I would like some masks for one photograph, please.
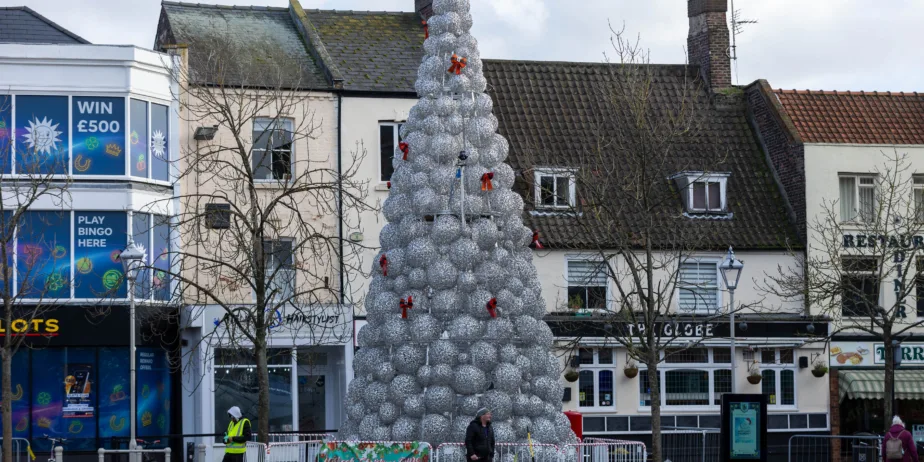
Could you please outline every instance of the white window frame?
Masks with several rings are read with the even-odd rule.
[[[271,130],[286,130],[292,134],[292,141],[289,150],[289,178],[254,178],[254,181],[260,183],[272,183],[287,182],[291,181],[294,176],[296,149],[295,151],[294,120],[291,118],[255,117],[253,121],[251,133],[253,146],[251,148],[251,167],[256,175],[256,171],[254,164],[255,159],[258,153],[263,153],[267,150],[256,147],[257,138],[253,138],[253,134],[257,131],[258,124],[264,124],[265,128],[261,131],[265,132]],[[270,169],[271,177],[273,174],[273,161],[271,152],[270,157]]]
[[[727,192],[727,184],[730,173],[704,172],[681,172],[669,178],[676,182],[678,187],[681,191],[687,213],[694,214],[723,214],[728,213]],[[706,183],[706,197],[705,208],[694,208],[694,184]],[[718,183],[720,191],[720,209],[709,209],[709,192],[708,183]]]
[[[575,206],[576,202],[576,177],[574,169],[560,168],[543,168],[534,170],[534,200],[536,209],[549,210],[566,210]],[[558,179],[563,177],[568,178],[569,182],[568,199],[568,204],[562,204],[546,205],[542,204],[541,195],[541,179],[544,177],[553,177],[553,186],[557,189]]]
[[[796,353],[795,348],[769,348],[765,349],[760,349],[753,352],[745,351],[745,362],[753,359],[753,354],[761,354],[761,359],[760,363],[761,374],[765,371],[773,371],[775,375],[775,388],[776,404],[771,404],[768,396],[768,408],[777,409],[796,409],[798,401],[798,379],[796,367]],[[781,404],[782,400],[782,371],[787,370],[793,372],[793,404],[789,405]],[[772,350],[774,354],[774,362],[769,364],[762,362],[762,352]],[[782,355],[781,350],[792,350],[792,361],[785,363],[780,362]],[[760,383],[762,393],[763,381]]]
[[[378,174],[376,181],[381,184],[387,183],[391,179],[382,179],[383,175],[384,162],[382,150],[382,137],[381,133],[382,127],[392,127],[393,132],[394,148],[392,154],[392,160],[399,150],[399,144],[402,140],[400,134],[401,128],[407,122],[395,121],[380,121],[378,124],[378,130],[376,136],[378,140]]]
[[[603,264],[602,260],[596,256],[584,255],[568,255],[565,259],[564,275],[565,281],[565,300],[566,308],[570,311],[570,298],[567,293],[572,286],[569,274],[569,268],[572,262],[586,262]],[[605,296],[604,306],[600,307],[584,307],[580,311],[601,311],[605,312],[611,305],[609,276],[604,271],[604,278]],[[588,287],[588,285],[584,285],[576,284],[575,287]]]
[[[659,384],[662,410],[703,412],[719,410],[721,406],[713,404],[716,396],[715,385],[715,372],[721,370],[731,370],[731,363],[716,363],[714,354],[715,350],[729,350],[725,347],[698,347],[708,349],[707,363],[669,363],[664,361],[665,351],[661,352],[662,361],[658,366],[660,380]],[[667,405],[667,386],[666,375],[668,371],[678,371],[681,370],[707,371],[709,384],[708,389],[708,405]],[[640,388],[641,382],[641,373],[648,370],[646,366],[639,364],[640,372],[638,378],[639,382],[635,386],[639,412],[650,412],[651,405],[642,405]]]
[[[712,257],[700,257],[696,258],[689,258],[678,265],[677,272],[677,301],[676,299],[677,312],[681,313],[704,314],[715,314],[723,305],[723,291],[720,282],[722,280],[719,267],[721,262],[720,258]],[[701,264],[716,265],[715,278],[716,276],[716,306],[711,309],[699,309],[687,310],[682,308],[680,304],[680,295],[681,289],[687,289],[682,282],[681,278],[682,264]],[[692,286],[698,289],[700,287]]]
[[[875,213],[876,205],[876,195],[879,185],[878,176],[875,174],[848,174],[842,173],[838,175],[838,199],[843,200],[840,196],[840,183],[841,179],[853,179],[853,183],[854,206],[855,204],[854,216],[850,217],[840,216],[842,223],[867,223],[862,214],[862,207],[860,201],[860,189],[867,188],[873,189],[873,213]],[[872,178],[872,184],[861,184],[861,180],[868,180]],[[838,212],[843,216],[839,207]]]
[[[580,410],[589,411],[610,411],[614,410],[616,405],[617,383],[617,377],[615,364],[616,360],[616,350],[612,348],[607,347],[611,352],[611,363],[607,364],[601,364],[599,354],[601,348],[581,347],[593,350],[593,364],[578,364],[578,372],[593,371],[593,406],[582,406],[580,396],[581,391],[579,378],[576,384],[577,391],[576,396],[577,405]],[[600,382],[600,373],[605,371],[610,372],[612,379],[610,405],[601,406],[599,398]],[[579,354],[575,354],[575,359],[579,358]]]

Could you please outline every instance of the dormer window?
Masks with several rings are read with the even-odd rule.
[[[728,210],[726,197],[727,181],[730,173],[681,172],[671,177],[681,194],[684,204],[685,211],[689,214],[726,214]]]
[[[575,175],[573,170],[567,169],[537,169],[535,172],[535,186],[534,195],[536,199],[536,209],[569,209],[575,205]]]

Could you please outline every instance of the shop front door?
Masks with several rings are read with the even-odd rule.
[[[299,431],[303,433],[319,432],[326,429],[326,375],[313,375],[310,373],[299,371],[298,380]]]

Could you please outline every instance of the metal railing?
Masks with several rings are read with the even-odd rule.
[[[787,452],[788,456],[788,462],[814,462],[819,461],[842,462],[877,462],[882,460],[881,448],[882,444],[882,437],[873,435],[869,436],[811,435],[793,435],[789,440]]]
[[[266,457],[267,445],[263,443],[255,442],[247,442],[245,445],[245,462],[264,462]],[[211,460],[214,462],[221,462],[224,457],[224,450],[226,445],[222,443],[216,443],[212,445],[212,455]]]
[[[645,462],[647,458],[646,447],[644,443],[635,441],[588,437],[582,443],[563,445],[561,449],[563,460],[567,461],[576,460],[580,462]]]
[[[503,462],[522,461],[553,462],[645,462],[647,458],[646,448],[643,442],[597,438],[589,438],[584,442],[559,446],[551,444],[532,443],[496,443],[494,461]],[[466,462],[466,448],[464,443],[445,443],[438,446],[433,453],[433,462]]]
[[[30,444],[28,440],[24,438],[12,438],[12,449],[13,453],[12,458],[12,462],[30,462],[30,459],[34,459],[34,454],[32,453]],[[2,461],[2,450],[4,442],[2,438],[0,438],[0,461]]]
[[[163,454],[164,456],[164,462],[171,462],[171,449],[169,447],[162,449],[144,449],[140,448],[128,449],[110,449],[98,448],[98,462],[105,462],[107,454],[129,454],[129,460],[135,462],[149,462],[157,460],[156,455]]]

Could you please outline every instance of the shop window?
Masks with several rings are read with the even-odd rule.
[[[68,174],[69,140],[71,133],[68,121],[70,116],[67,96],[16,95],[15,100],[15,111],[16,125],[12,131],[15,138],[15,173],[23,175],[36,175],[59,174],[64,175]]]
[[[717,262],[699,261],[688,261],[681,264],[679,270],[679,306],[681,311],[690,312],[702,312],[711,313],[719,308],[719,294]]]
[[[775,406],[795,406],[794,355],[792,348],[780,348],[778,349],[766,349],[760,350],[761,364],[761,385],[762,393],[768,396],[768,405]]]
[[[781,380],[780,381],[780,387],[781,405],[788,406],[795,406],[795,389],[794,370],[782,370],[780,373]]]
[[[149,134],[148,122],[149,118],[148,109],[148,103],[144,101],[132,99],[130,105],[130,126],[131,130],[130,135],[131,155],[129,158],[130,169],[132,176],[147,178],[149,177]]]
[[[713,362],[718,363],[722,363],[727,364],[731,362],[731,353],[730,349],[715,348],[712,349],[713,355]]]
[[[172,299],[171,280],[169,273],[171,266],[171,230],[170,217],[159,215],[153,215],[152,237],[150,258],[153,263],[152,283],[154,299],[160,301],[168,301]]]
[[[593,370],[582,370],[579,374],[579,407],[593,407],[595,404],[595,375]]]
[[[708,363],[708,349],[704,348],[690,348],[686,349],[674,350],[669,349],[664,352],[664,359],[666,363],[679,363],[683,364],[688,363]]]
[[[30,416],[29,410],[31,399],[31,388],[29,385],[29,352],[24,349],[19,351],[14,355],[11,366],[12,374],[11,390],[12,394],[11,404],[12,412],[13,434],[13,438],[29,438]],[[2,421],[0,421],[0,430],[2,430]],[[0,377],[0,384],[2,384],[2,377]]]
[[[579,360],[579,364],[583,365],[588,364],[594,364],[594,349],[590,348],[580,348],[578,356]]]
[[[878,262],[876,258],[852,257],[844,257],[843,258],[842,293],[842,316],[865,316],[873,311],[878,304],[879,296],[879,280],[877,276]]]
[[[644,407],[651,406],[651,387],[648,370],[640,370],[639,375],[639,386],[640,402],[640,406]]]
[[[613,352],[612,348],[578,348],[578,360],[581,369],[579,375],[579,407],[611,407],[614,403],[614,387]]]
[[[132,225],[133,241],[142,247],[149,252],[151,248],[151,239],[152,235],[151,231],[152,221],[151,215],[142,213],[133,213],[131,219]],[[147,265],[141,269],[135,282],[135,294],[136,298],[144,300],[150,299],[151,295],[151,272]],[[147,264],[151,263],[150,254],[145,263]],[[121,272],[121,261],[119,265]],[[125,244],[123,243],[123,249]]]
[[[39,349],[32,351],[31,369],[32,373],[32,401],[31,419],[34,449],[38,452],[45,452],[51,450],[49,444],[37,436],[46,434],[57,437],[66,437],[68,441],[67,449],[71,451],[90,451],[96,449],[97,426],[96,421],[98,388],[96,355],[94,348],[58,348],[54,349]]]
[[[12,173],[12,160],[10,155],[12,145],[11,141],[12,125],[12,96],[0,94],[0,174],[8,174]]]
[[[732,390],[731,369],[722,369],[713,371],[714,377],[714,386],[713,405],[721,405],[722,394],[731,393]]]
[[[561,209],[566,209],[575,206],[575,175],[573,171],[565,169],[555,169],[551,170],[535,170],[535,188],[536,208]]]
[[[569,260],[567,264],[568,290],[568,308],[573,309],[602,309],[606,307],[607,287],[607,278],[604,263],[599,261]]]
[[[776,371],[765,369],[761,371],[762,381],[761,379],[762,394],[768,395],[767,401],[769,405],[778,405],[777,396]]]
[[[291,119],[281,119],[259,118],[254,121],[253,136],[254,144],[252,150],[253,174],[255,180],[281,180],[286,181],[292,178],[292,169],[293,123]]]
[[[165,181],[169,180],[170,153],[169,146],[169,106],[151,103],[151,134],[150,141],[152,178],[156,180]]]
[[[117,441],[123,440],[127,442],[130,435],[130,389],[129,352],[128,348],[100,348],[99,353],[99,408],[98,431],[99,436],[107,447],[114,447],[118,444],[111,444],[114,437]]]
[[[659,367],[662,406],[680,407],[720,406],[722,394],[731,392],[731,372],[729,367],[730,357],[729,348],[694,348],[664,351],[663,361]],[[651,393],[648,369],[642,369],[639,374],[640,407],[651,406]]]
[[[399,143],[403,140],[401,136],[401,129],[404,124],[394,123],[381,123],[379,127],[380,129],[380,181],[385,182],[390,181],[394,171],[393,159],[399,148]]]
[[[242,412],[251,422],[252,428],[256,429],[259,425],[257,401],[259,388],[257,380],[255,361],[251,350],[217,349],[216,353],[214,373],[215,426],[216,432],[221,433],[228,427],[229,421],[227,410],[233,406],[239,406]],[[284,432],[293,430],[292,361],[291,350],[274,350],[268,351],[269,386],[273,391],[270,395],[270,407],[269,424],[270,432]]]
[[[71,291],[70,284],[71,264],[71,214],[67,212],[51,211],[28,211],[22,215],[17,232],[17,250],[18,254],[17,267],[18,287],[20,295],[29,299],[42,299],[69,298]],[[114,280],[118,284],[121,273]]]
[[[170,434],[170,409],[171,385],[170,368],[165,349],[139,348],[137,352],[137,381],[136,388],[138,393],[137,404],[137,428],[139,437],[149,437]]]
[[[610,348],[601,348],[597,349],[598,361],[599,364],[613,364],[613,350]]]

